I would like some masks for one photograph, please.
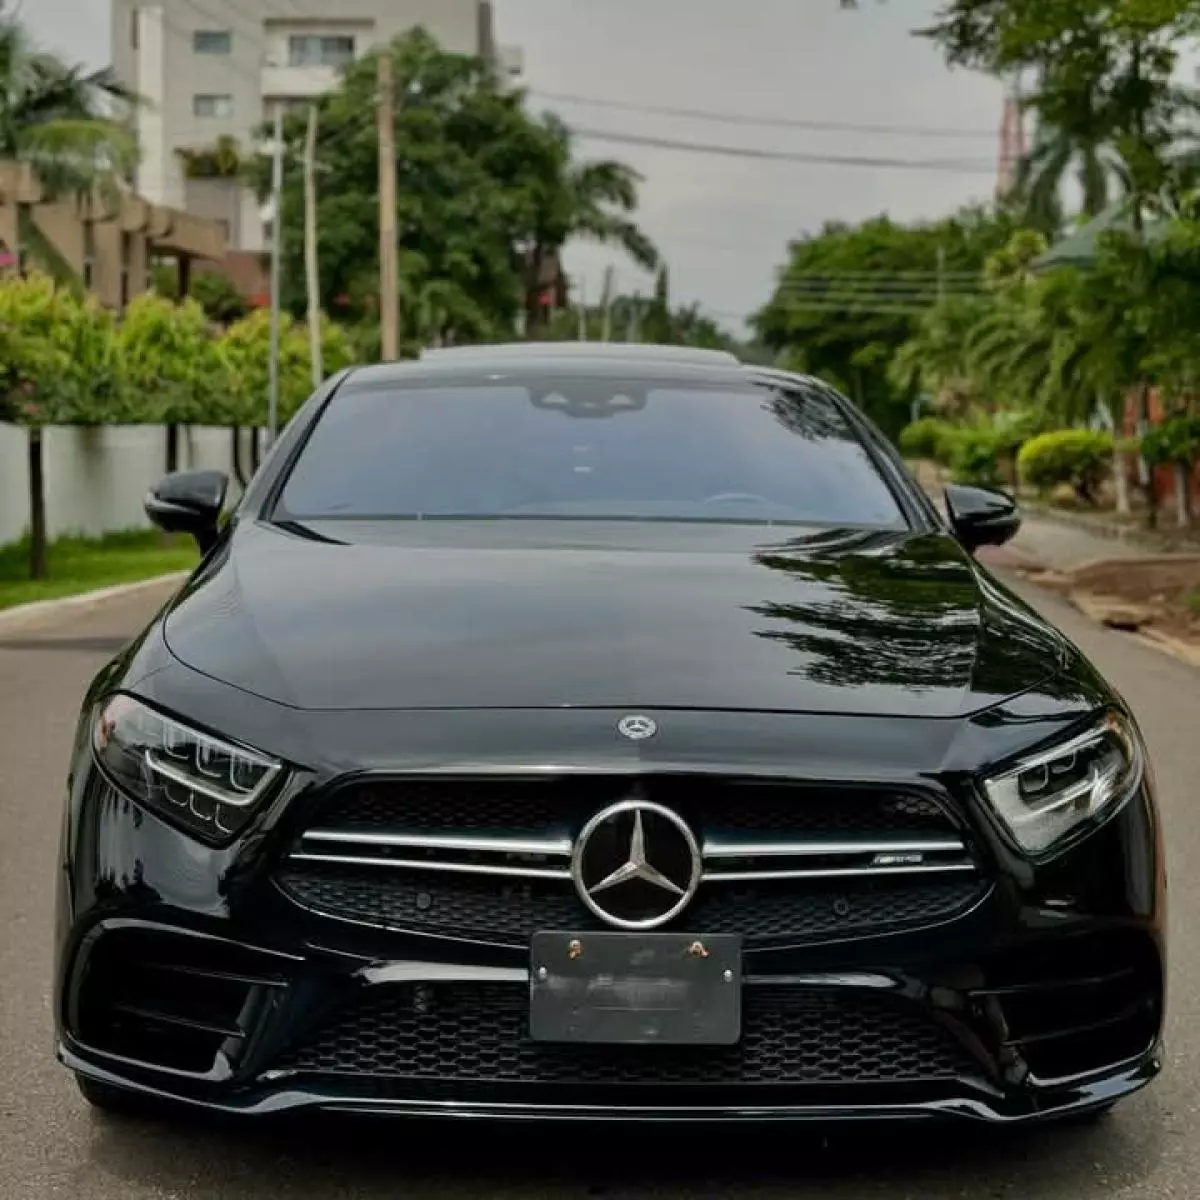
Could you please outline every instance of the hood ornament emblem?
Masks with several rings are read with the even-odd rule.
[[[628,800],[614,804],[594,815],[579,834],[573,850],[571,871],[577,894],[590,911],[610,925],[625,929],[653,929],[673,919],[691,902],[701,881],[701,852],[689,827],[676,812],[650,801]]]
[[[655,721],[649,717],[641,714],[632,714],[624,717],[617,724],[618,732],[628,739],[636,741],[648,739],[656,734],[658,727]]]

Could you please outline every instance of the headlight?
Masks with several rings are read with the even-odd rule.
[[[92,741],[98,759],[114,781],[137,800],[185,827],[189,832],[206,841],[223,843],[241,831],[281,770],[280,762],[254,751],[191,729],[130,697],[121,694],[108,699],[97,714]]]
[[[1023,850],[1036,856],[1058,843],[1080,825],[1123,803],[1140,783],[1144,769],[1144,752],[1139,737],[1128,721],[1116,714],[1109,714],[1092,729],[1023,759],[1009,770],[985,779],[984,790],[997,814]]]

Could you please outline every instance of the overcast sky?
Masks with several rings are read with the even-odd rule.
[[[993,187],[1002,107],[1001,87],[993,79],[945,68],[935,47],[909,33],[929,17],[934,0],[860,0],[860,11],[841,11],[838,0],[495,0],[499,40],[524,48],[527,85],[537,106],[554,108],[580,128],[791,153],[911,160],[954,159],[958,170],[781,162],[706,155],[580,139],[580,154],[621,157],[645,174],[640,220],[669,259],[675,299],[698,302],[731,324],[766,300],[788,239],[834,219],[857,220],[885,211],[898,219],[939,216],[972,199],[987,199]],[[74,59],[98,66],[108,59],[108,0],[23,0],[21,13],[40,42]],[[926,132],[857,133],[721,123],[544,100],[540,92],[794,120],[883,125]],[[568,265],[597,296],[605,264],[614,262],[621,291],[650,285],[627,261],[602,249],[579,246],[568,257]],[[935,136],[928,131],[967,131],[965,136]]]

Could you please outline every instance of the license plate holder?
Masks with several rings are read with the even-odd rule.
[[[530,1035],[533,1041],[622,1045],[733,1045],[741,1038],[741,936],[672,933],[604,932],[575,933],[548,931],[535,933],[531,942],[530,999]]]

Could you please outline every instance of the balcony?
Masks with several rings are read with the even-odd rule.
[[[265,66],[261,72],[261,92],[264,100],[297,99],[307,99],[319,96],[333,89],[339,83],[339,72],[337,67],[329,65],[308,65],[304,66]]]

